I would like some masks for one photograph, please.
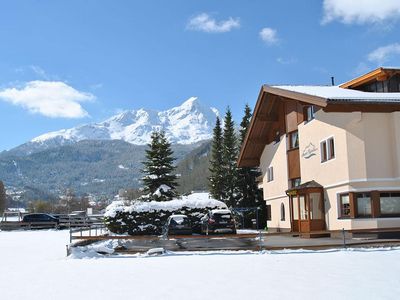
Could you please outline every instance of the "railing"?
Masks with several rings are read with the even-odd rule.
[[[15,230],[22,229],[26,230],[37,229],[45,229],[58,228],[58,223],[56,222],[24,222],[2,221],[4,222],[0,222],[0,230]]]
[[[18,230],[23,229],[21,230],[42,229],[49,229],[53,228],[57,229],[76,228],[82,228],[80,227],[86,228],[98,225],[103,224],[102,217],[98,216],[93,217],[91,216],[86,217],[74,216],[63,215],[58,217],[58,222],[33,222],[11,221],[4,221],[0,222],[0,230]]]
[[[163,235],[157,236],[156,235],[136,236],[109,234],[104,225],[96,230],[75,229],[71,229],[70,240],[78,242],[71,246],[89,244],[93,242],[104,240],[117,240],[124,241],[123,245],[129,245],[126,249],[121,248],[115,251],[123,253],[130,253],[145,252],[150,249],[159,247],[173,251],[199,251],[222,250],[250,250],[254,251],[288,249],[308,249],[313,250],[338,248],[391,245],[400,245],[400,238],[393,238],[381,239],[377,238],[369,239],[350,239],[349,233],[363,233],[367,234],[380,233],[395,233],[400,237],[400,228],[365,229],[317,231],[312,234],[335,234],[336,238],[324,239],[311,239],[308,243],[295,238],[276,239],[272,237],[298,236],[302,234],[291,232],[265,232],[259,231],[254,233],[250,233],[203,235],[171,235],[167,236]]]
[[[70,242],[71,244],[73,240],[88,240],[93,238],[94,239],[101,239],[109,235],[109,231],[103,223],[98,223],[100,224],[91,224],[90,226],[84,227],[74,228],[74,230],[71,226],[69,231],[70,237]]]

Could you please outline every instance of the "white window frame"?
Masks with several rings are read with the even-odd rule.
[[[305,120],[306,118],[306,123],[308,123],[315,119],[315,107],[314,105],[310,105],[308,106],[307,106],[305,111],[306,115]],[[311,109],[311,114],[312,116],[309,120],[308,117],[308,110]]]
[[[320,159],[321,163],[325,163],[329,161],[336,159],[336,148],[334,135],[329,137],[321,141],[320,142]],[[326,150],[326,160],[323,160],[323,152],[324,144],[325,142]],[[333,143],[333,157],[331,151],[331,146],[330,148],[329,143],[332,139]]]

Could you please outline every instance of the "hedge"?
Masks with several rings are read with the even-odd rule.
[[[218,209],[223,209],[227,208],[226,204],[220,201],[213,199],[193,199],[193,197],[186,197],[183,199],[177,199],[169,201],[161,202],[152,201],[148,202],[136,201],[128,205],[121,201],[115,201],[107,207],[105,215],[105,224],[110,231],[117,234],[142,235],[158,235],[162,234],[162,229],[169,216],[175,214],[182,214],[187,215],[191,222],[194,232],[200,232],[200,220],[209,210]]]

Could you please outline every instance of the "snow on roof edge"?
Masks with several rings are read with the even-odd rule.
[[[340,88],[339,86],[306,85],[275,85],[271,87],[304,94],[334,100],[359,100],[362,102],[370,100],[375,100],[381,102],[387,100],[393,100],[390,102],[400,102],[400,93],[381,93],[367,92],[356,90]]]

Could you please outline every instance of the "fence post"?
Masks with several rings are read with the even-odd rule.
[[[345,230],[346,229],[342,228],[343,242],[343,247],[346,248],[346,243]]]

